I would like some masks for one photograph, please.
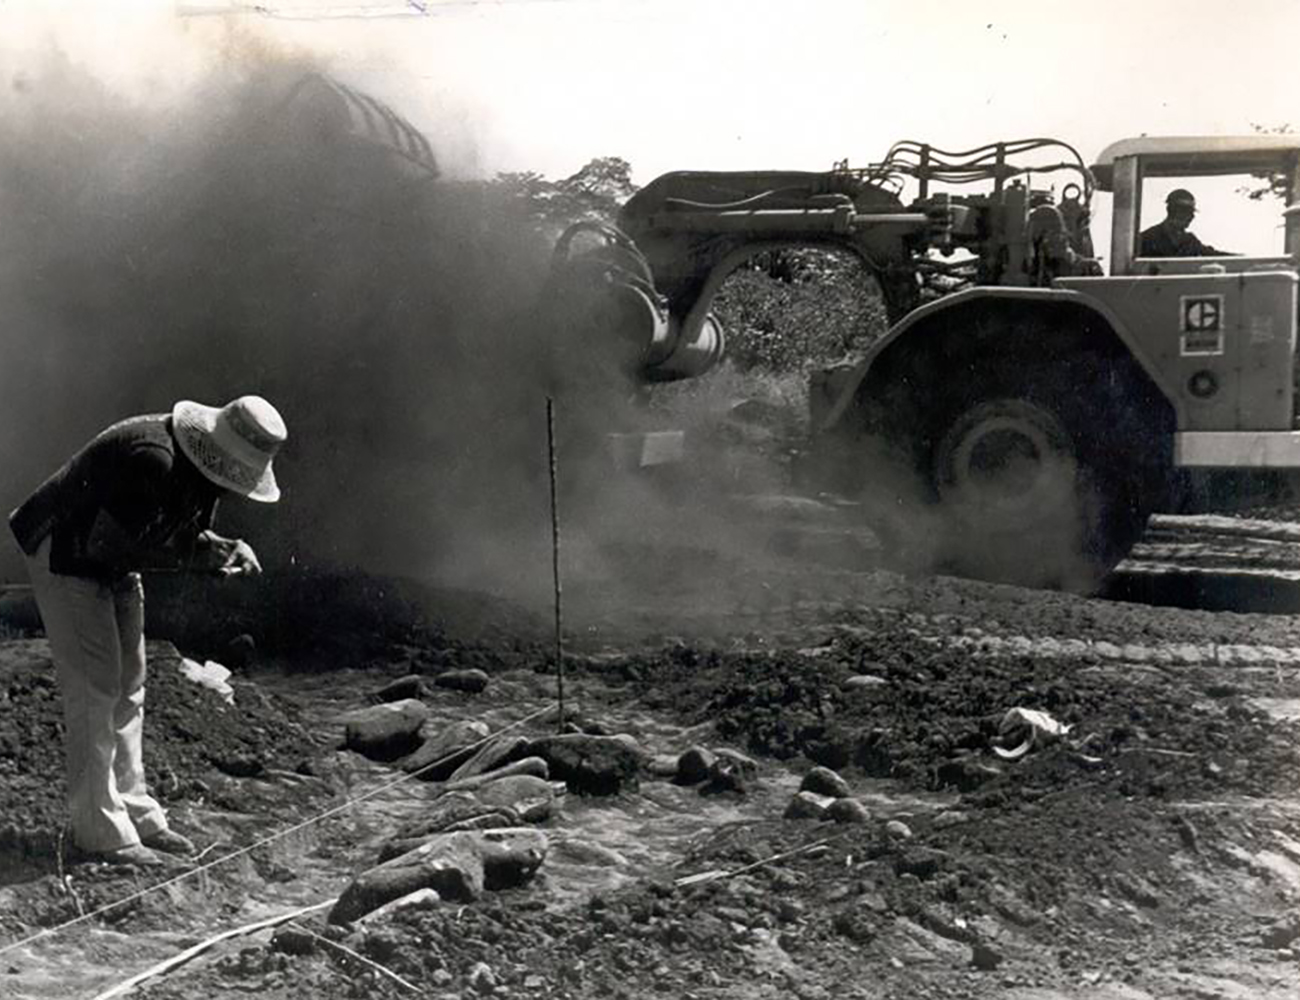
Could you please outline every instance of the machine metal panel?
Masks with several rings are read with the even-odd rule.
[[[1186,467],[1255,469],[1278,468],[1300,468],[1300,432],[1286,431],[1242,431],[1202,432],[1181,432],[1175,435],[1174,460],[1176,465]]]
[[[1091,169],[1101,190],[1110,191],[1115,183],[1113,168],[1124,159],[1140,157],[1144,160],[1143,172],[1144,176],[1174,176],[1248,173],[1273,169],[1284,157],[1300,155],[1300,138],[1286,133],[1239,136],[1191,136],[1130,138],[1110,144],[1098,156]]]
[[[1137,276],[1057,279],[1055,286],[1084,293],[1105,304],[1123,324],[1128,336],[1160,372],[1177,397],[1181,431],[1288,430],[1292,427],[1292,357],[1296,334],[1296,275],[1286,270],[1255,273],[1166,275],[1159,280]]]

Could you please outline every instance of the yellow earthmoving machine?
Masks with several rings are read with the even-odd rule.
[[[588,301],[593,336],[619,335],[641,380],[652,382],[703,374],[723,355],[723,331],[709,307],[727,274],[761,251],[796,245],[836,249],[859,257],[878,284],[892,326],[863,358],[813,377],[810,393],[812,437],[804,470],[809,487],[860,500],[879,530],[903,549],[924,550],[929,565],[980,578],[1092,592],[1140,538],[1150,513],[1195,502],[1195,493],[1179,488],[1193,470],[1216,470],[1220,478],[1300,469],[1294,381],[1300,241],[1300,135],[1254,135],[1241,137],[1136,138],[1113,143],[1089,166],[1072,147],[1052,139],[1011,140],[953,154],[916,141],[897,143],[879,165],[814,172],[674,172],[657,178],[631,198],[595,247],[576,253],[565,239],[557,263],[557,294]],[[1145,180],[1218,176],[1285,177],[1284,242],[1276,256],[1143,258],[1138,233]],[[1095,259],[1089,225],[1095,192],[1112,194],[1109,275]]]

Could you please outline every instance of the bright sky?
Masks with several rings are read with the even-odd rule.
[[[527,169],[562,177],[597,155],[620,155],[630,160],[641,184],[670,169],[825,169],[842,157],[861,164],[880,157],[895,139],[912,138],[952,150],[1026,136],[1054,136],[1072,143],[1089,161],[1107,142],[1127,136],[1249,132],[1251,124],[1300,126],[1300,106],[1289,74],[1300,29],[1300,1],[1260,0],[1235,8],[1202,0],[985,0],[963,3],[913,0],[425,0],[426,16],[328,17],[377,5],[377,0],[286,0],[265,4],[289,16],[317,12],[321,18],[207,13],[251,4],[211,2],[0,0],[0,60],[47,41],[57,19],[59,44],[125,89],[165,102],[170,81],[190,80],[211,57],[212,43],[233,24],[273,44],[326,54],[337,76],[385,100],[428,134],[445,165],[458,174]],[[1230,249],[1276,251],[1281,242],[1276,202],[1255,215],[1229,188],[1203,194],[1196,230],[1205,240]],[[380,12],[412,11],[416,4],[385,3]]]

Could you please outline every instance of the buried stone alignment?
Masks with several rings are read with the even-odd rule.
[[[821,797],[807,818],[844,831],[801,850],[800,841],[824,828],[781,823],[777,812],[703,848],[685,868],[712,874],[675,888],[648,882],[593,901],[587,917],[621,942],[616,957],[573,980],[559,966],[591,954],[590,936],[560,913],[546,918],[561,957],[527,973],[496,950],[479,952],[498,983],[599,992],[623,961],[655,961],[636,941],[653,942],[680,955],[713,948],[714,958],[691,969],[712,969],[722,983],[744,973],[745,956],[769,939],[793,958],[804,947],[819,955],[833,939],[901,958],[900,970],[938,960],[986,974],[1022,962],[1023,949],[1045,946],[1061,925],[1055,913],[1067,899],[1034,843],[1049,844],[1074,860],[1068,871],[1089,871],[1106,855],[1140,871],[1187,842],[1181,827],[1159,818],[1174,779],[1190,792],[1206,777],[1214,784],[1273,780],[1290,752],[1279,746],[1267,751],[1264,718],[1239,706],[1232,713],[1243,725],[1233,734],[1193,706],[1194,689],[1174,691],[1168,711],[1135,719],[1129,701],[1142,687],[1117,685],[1113,674],[1090,672],[1091,663],[1038,665],[1024,658],[991,664],[991,674],[963,678],[958,657],[891,659],[887,632],[870,652],[881,664],[891,698],[861,702],[850,685],[841,701],[834,693],[837,672],[862,658],[861,638],[850,632],[819,657],[723,656],[676,671],[676,652],[654,664],[635,657],[613,667],[637,678],[636,688],[689,705],[685,692],[712,688],[715,697],[694,699],[722,730],[759,750],[775,735],[790,734],[824,760],[844,737],[858,733],[873,769],[906,787],[945,789],[949,762],[988,770],[982,781],[953,789],[920,813],[887,806],[880,817],[855,795],[864,768],[850,762],[846,776],[822,765],[803,768],[794,798]],[[1005,703],[994,688],[1005,681],[1006,699],[1047,696],[1055,712],[1102,731],[1102,744],[1046,746],[1012,765],[993,754]],[[643,755],[637,786],[624,785],[619,794],[645,793],[657,778],[704,791],[718,759],[745,757],[722,747],[697,744],[683,748],[671,767]],[[1268,772],[1214,771],[1179,777],[1184,741],[1199,733],[1213,746],[1259,747]],[[1128,902],[1160,912],[1191,889],[1176,881],[1161,892],[1152,877],[1115,876],[1082,893],[1081,898]],[[493,910],[493,940],[518,940],[533,923],[523,909],[512,916]],[[831,886],[825,926],[801,902],[803,886]],[[826,682],[801,725],[800,695],[815,670]],[[977,860],[970,850],[1001,843],[1018,868]],[[957,695],[970,699],[965,713],[926,709]],[[759,791],[772,765],[759,755],[749,795]],[[937,722],[968,736],[916,739]],[[424,932],[441,925],[437,909],[410,917]],[[1062,959],[1042,981],[1069,980],[1073,961]],[[1105,766],[1080,766],[1085,751],[1101,751]],[[1099,795],[1102,808],[1080,811],[1080,795]],[[755,903],[791,896],[794,901],[766,912]],[[1151,752],[1129,753],[1155,735],[1162,741]],[[1072,918],[1086,924],[1097,915],[1071,909]],[[784,715],[768,715],[766,705],[785,706]],[[847,741],[844,752],[852,759],[859,744]],[[1068,841],[1048,831],[1070,829]]]
[[[287,876],[258,861],[268,889],[344,891],[343,923],[301,918],[302,924],[433,995],[674,996],[729,990],[735,995],[995,997],[1019,990],[1044,995],[1178,995],[1178,976],[1198,976],[1207,943],[1222,962],[1239,955],[1258,996],[1295,967],[1285,917],[1286,863],[1300,830],[1267,802],[1295,762],[1293,744],[1250,700],[1279,679],[1274,671],[1235,675],[1231,689],[1209,672],[1120,671],[1100,660],[995,655],[979,661],[916,641],[912,623],[884,617],[756,653],[679,646],[573,666],[590,732],[563,734],[585,750],[562,761],[548,720],[505,732],[505,725],[545,703],[537,673],[505,667],[480,694],[427,687],[421,738],[463,755],[457,769],[491,744],[508,749],[490,769],[442,786],[415,780],[401,810],[320,834],[282,857]],[[285,934],[272,946],[261,939],[149,986],[149,1000],[254,992],[270,997],[400,993],[321,943],[307,954],[302,939]],[[1073,728],[1066,738],[1007,762],[996,755],[1002,718],[1016,704],[1045,711]],[[476,891],[479,846],[518,832],[544,855],[525,854],[498,885],[482,866],[482,889],[472,902],[447,898]],[[337,766],[375,782],[406,776],[410,757],[376,765],[351,751],[327,753],[313,765],[327,776]],[[784,819],[783,812],[805,784],[829,800],[822,818]],[[612,774],[580,792],[559,773],[565,761],[587,770],[607,758]],[[229,779],[248,807],[265,778]],[[719,759],[741,782],[713,788]],[[866,671],[884,683],[844,687],[843,680]],[[122,926],[148,928],[148,910],[126,916]],[[990,772],[967,787],[957,774]],[[1243,906],[1262,921],[1241,927]],[[186,898],[172,920],[202,901]],[[325,863],[332,878],[308,882]],[[830,813],[853,808],[854,821]]]
[[[329,914],[331,923],[346,923],[357,919],[384,904],[422,889],[432,889],[443,899],[455,902],[474,902],[487,890],[499,890],[522,885],[532,877],[545,859],[547,846],[546,834],[536,830],[507,828],[480,832],[459,831],[442,835],[362,873],[345,890]]]

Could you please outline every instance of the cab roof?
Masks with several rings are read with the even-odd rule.
[[[1266,172],[1284,168],[1289,161],[1300,158],[1300,134],[1254,134],[1242,136],[1189,136],[1128,138],[1109,144],[1098,156],[1091,169],[1100,190],[1112,191],[1113,169],[1116,160],[1127,157],[1141,157],[1143,176],[1188,176]]]

